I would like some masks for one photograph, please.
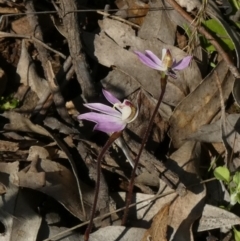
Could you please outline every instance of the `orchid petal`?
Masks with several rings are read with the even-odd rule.
[[[159,66],[163,65],[162,64],[162,62],[153,52],[149,50],[145,50],[145,56],[149,57],[151,60]]]
[[[119,119],[117,120],[120,122],[111,122],[109,121],[97,123],[94,128],[94,130],[98,130],[106,133],[110,133],[122,131],[126,126],[127,123],[122,122],[121,123]]]
[[[110,103],[114,105],[114,104],[118,103],[122,103],[120,101],[109,92],[103,89],[102,91],[105,97]]]
[[[140,52],[136,51],[135,50],[135,55],[136,53],[138,57],[141,62],[151,68],[158,70],[162,70],[162,67],[157,64],[150,58],[144,54]]]
[[[163,62],[165,56],[167,52],[167,49],[163,48],[162,51],[162,58],[161,58]]]
[[[192,56],[188,56],[184,58],[177,62],[174,61],[173,66],[172,64],[172,69],[175,70],[180,70],[184,69],[189,66],[190,63],[192,59]]]
[[[120,118],[122,117],[120,116],[122,116],[120,112],[116,110],[115,109],[103,104],[99,103],[87,103],[89,104],[84,104],[84,106],[90,109],[103,113],[108,115],[113,116]]]
[[[120,131],[124,129],[127,123],[116,117],[98,113],[91,112],[89,113],[82,114],[78,116],[78,119],[82,120],[86,120],[91,121],[96,123],[94,130],[98,130],[103,132],[110,133]]]

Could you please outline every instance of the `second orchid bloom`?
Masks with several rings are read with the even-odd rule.
[[[128,100],[124,100],[122,103],[109,92],[103,89],[103,93],[105,97],[113,106],[113,108],[110,107],[101,103],[95,103],[85,104],[86,107],[97,112],[91,112],[79,115],[78,118],[80,120],[86,120],[91,121],[96,123],[94,130],[99,130],[103,132],[110,133],[122,131],[126,126],[129,123],[136,119],[136,118],[138,114],[138,108],[137,108]]]
[[[162,59],[159,59],[152,51],[148,50],[146,50],[144,54],[138,51],[135,51],[140,61],[144,64],[149,67],[160,71],[166,75],[170,75],[171,77],[176,78],[176,74],[175,71],[183,70],[184,69],[188,67],[191,61],[192,57],[193,56],[188,56],[184,58],[177,62],[173,58],[169,49],[163,49],[162,52]]]

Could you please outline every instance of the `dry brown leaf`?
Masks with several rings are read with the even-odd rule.
[[[38,189],[42,187],[46,184],[45,173],[43,172],[38,172],[40,173],[34,172],[29,172],[19,171],[21,172],[11,174],[10,177],[10,181],[15,185],[19,187],[25,187],[33,189]]]
[[[13,221],[12,230],[9,230],[11,234],[11,239],[10,237],[9,241],[15,241],[13,240],[22,241],[26,241],[37,240],[38,233],[42,222],[42,218],[36,210],[37,210],[37,206],[39,202],[38,196],[33,194],[30,190],[21,190],[18,194],[15,206]],[[6,238],[5,241],[7,241]]]
[[[19,162],[14,162],[12,163],[0,163],[0,183],[6,188],[6,192],[3,198],[0,199],[0,221],[3,226],[4,224],[4,232],[1,233],[0,240],[3,241],[12,241],[19,240],[17,241],[36,240],[39,228],[41,224],[41,219],[40,215],[36,211],[38,201],[36,196],[31,193],[31,197],[24,194],[30,190],[21,190],[9,181],[9,174],[12,173],[13,174],[18,172]]]
[[[141,240],[143,233],[144,235],[145,230],[140,228],[128,228],[121,226],[110,226],[98,230],[90,235],[90,240],[93,241],[137,241]]]
[[[18,77],[20,78],[20,83],[21,83],[26,86],[29,86],[31,89],[37,96],[40,102],[44,102],[50,93],[49,85],[45,79],[39,77],[39,75],[37,74],[35,65],[29,54],[25,45],[25,41],[23,40],[22,39],[22,44],[21,55],[18,63],[17,70]],[[36,101],[35,106],[37,103]]]
[[[2,183],[0,183],[0,195],[1,195],[5,194],[7,190],[6,186]]]
[[[228,144],[226,145],[232,148],[233,153],[237,153],[240,152],[240,137],[239,133],[240,121],[240,115],[238,114],[231,114],[226,117],[224,124],[226,133],[224,135],[224,142]],[[197,131],[189,136],[189,139],[205,142],[209,143],[216,142],[222,142],[223,137],[222,136],[222,120],[219,120],[211,124],[201,126]]]
[[[128,21],[130,21],[141,26],[144,21],[146,13],[147,14],[149,7],[149,5],[141,1],[135,0],[116,0],[115,3],[120,10],[126,10],[126,14],[128,15],[124,16],[130,20]],[[117,13],[117,15],[122,15],[122,13]]]
[[[216,77],[213,71],[212,71],[197,88],[180,103],[175,109],[173,114],[170,119],[170,135],[172,139],[174,147],[177,148],[181,146],[185,142],[189,135],[193,133],[197,130],[203,125],[211,122],[211,121],[220,109],[220,102],[219,93],[216,81]],[[222,88],[224,101],[226,101],[230,94],[231,93],[234,80],[234,78],[228,69],[228,67],[222,60],[215,69],[220,79]]]
[[[38,133],[38,134],[51,137],[48,131],[47,131],[42,127],[38,125],[33,124],[30,120],[22,115],[22,114],[14,112],[15,111],[13,111],[4,112],[4,113],[0,115],[2,116],[9,119],[10,123],[6,124],[5,123],[4,130],[15,131],[25,132]]]
[[[167,233],[168,219],[170,204],[168,204],[164,207],[154,216],[152,224],[150,228],[145,232],[144,236],[141,241],[151,240],[152,241],[167,241]]]
[[[75,128],[71,127],[71,128],[61,122],[55,118],[53,117],[46,117],[44,121],[44,125],[52,129],[53,130],[57,130],[61,133],[63,133],[67,135],[72,134],[77,134],[79,133]]]
[[[52,197],[62,204],[65,208],[69,210],[72,214],[80,219],[84,219],[79,201],[78,191],[75,179],[71,171],[70,172],[67,168],[60,164],[47,159],[41,159],[39,163],[38,169],[43,171],[45,176],[44,182],[45,180],[45,186],[36,186],[35,183],[38,177],[35,173],[36,179],[32,176],[30,180],[28,175],[23,173],[16,175],[12,175],[11,180],[15,185],[23,187],[32,188],[36,188],[36,190],[40,191]],[[37,173],[42,177],[41,173]]]
[[[5,152],[3,151],[12,152],[16,152],[19,148],[19,144],[15,142],[12,142],[0,140],[0,151]]]
[[[8,174],[15,173],[17,173],[19,168],[19,162],[14,162],[10,163],[0,162],[0,172]]]
[[[179,175],[181,181],[186,185],[187,189],[187,193],[184,197],[178,196],[172,204],[170,208],[169,215],[168,225],[172,228],[173,232],[170,240],[179,241],[193,240],[192,231],[192,226],[195,221],[201,216],[204,205],[204,201],[206,193],[205,189],[203,184],[199,184],[200,180],[197,174],[197,167],[196,167],[201,150],[200,146],[201,145],[191,141],[187,142],[169,157],[175,161],[175,165],[172,165],[172,169],[179,169],[174,171]]]
[[[52,197],[62,204],[65,208],[69,210],[72,214],[80,219],[84,219],[79,201],[78,191],[75,179],[72,173],[67,168],[60,164],[47,159],[39,160],[39,170],[43,170],[38,175],[40,175],[40,178],[43,176],[40,174],[44,172],[45,177],[44,181],[46,186],[36,185],[37,179],[37,175],[35,172],[35,180],[33,173],[31,180],[29,177],[30,175],[24,173],[18,174],[11,174],[11,180],[15,185],[28,188],[35,189],[44,193]],[[41,183],[41,179],[38,184]]]
[[[194,9],[201,6],[201,2],[198,0],[176,0],[180,6],[183,6],[181,7],[186,8],[188,12],[190,12]]]
[[[19,18],[11,22],[11,27],[14,32],[14,33],[19,34],[32,34],[32,29],[29,24],[29,20],[28,22],[27,16],[23,16],[25,17]]]
[[[175,36],[177,24],[170,20],[168,15],[168,11],[163,9],[167,6],[166,5],[163,1],[159,0],[155,0],[157,1],[151,1],[149,2],[150,8],[155,9],[161,9],[158,11],[149,11],[138,33],[138,36],[144,39],[148,39],[150,40],[154,38],[160,39],[163,43],[167,43],[169,45],[174,45],[175,40]]]
[[[56,162],[49,160],[49,155],[47,151],[43,148],[38,146],[32,146],[29,152],[29,156],[28,161],[35,160],[37,155],[39,156],[39,160],[37,160],[37,164],[32,167],[30,165],[30,172],[26,172],[22,171],[17,173],[11,173],[11,180],[15,185],[23,187],[31,188],[42,192],[52,197],[62,204],[69,211],[75,216],[84,221],[86,218],[83,213],[79,199],[79,192],[75,177],[73,173],[64,166]],[[81,184],[82,191],[87,194],[83,197],[86,204],[86,208],[89,212],[91,201],[94,198],[88,193],[92,193],[87,186],[82,183]]]
[[[240,218],[236,215],[233,213],[222,208],[217,207],[207,204],[206,204],[203,210],[202,216],[200,219],[198,229],[199,232],[215,229],[222,228],[230,228],[235,225],[239,225],[240,223]]]
[[[6,88],[7,83],[8,81],[7,82],[7,77],[3,69],[1,67],[0,69],[0,96],[3,94]]]

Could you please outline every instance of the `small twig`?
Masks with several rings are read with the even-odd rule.
[[[3,15],[0,18],[0,22],[1,20],[1,18],[8,17],[22,16],[31,15],[41,15],[50,14],[54,14],[58,13],[56,10],[54,11],[43,11],[39,12],[35,11],[36,12],[17,13],[7,13]],[[143,10],[145,9],[149,11],[153,11],[168,10],[173,10],[173,8],[169,7],[158,7],[156,8],[137,8],[119,9],[109,9],[108,12],[113,12],[131,10]],[[67,12],[68,11],[64,12],[67,14],[72,13],[84,13],[91,12],[95,12],[99,11],[102,12],[106,9],[91,9],[87,8],[89,9],[84,9],[74,10]],[[85,7],[81,6],[79,7],[83,8]],[[131,17],[133,16],[129,16],[127,17]]]
[[[97,178],[96,183],[94,200],[92,210],[91,215],[88,226],[85,232],[84,237],[84,241],[88,241],[91,230],[92,230],[93,222],[96,210],[98,198],[99,191],[100,185],[101,166],[101,161],[104,155],[117,138],[123,133],[121,132],[116,132],[111,135],[98,156],[97,161]]]
[[[97,11],[97,13],[101,15],[106,16],[119,21],[127,24],[134,27],[139,29],[140,27],[140,26],[129,21],[117,16],[115,16],[111,14],[107,13],[103,11]]]
[[[139,151],[137,156],[135,160],[135,164],[131,174],[131,178],[129,183],[129,187],[126,199],[126,209],[125,209],[122,221],[122,225],[126,225],[124,224],[126,223],[128,214],[129,206],[131,203],[132,195],[134,184],[135,175],[139,161],[140,161],[140,157],[145,146],[152,128],[155,117],[158,112],[159,107],[161,103],[166,89],[167,79],[168,76],[166,74],[165,76],[161,78],[161,93],[159,98],[152,115],[148,126],[146,131],[143,137],[142,143]]]
[[[77,13],[73,11],[77,10],[77,4],[75,0],[60,0],[60,6],[61,12],[58,13],[62,16],[63,25],[65,31],[69,49],[76,75],[81,88],[83,97],[88,101],[96,96],[97,94],[95,90],[94,82],[93,82],[90,74],[88,65],[83,48],[80,36],[81,36],[81,28],[79,25],[79,21]]]
[[[195,24],[194,20],[178,3],[174,0],[167,0],[172,7],[183,17],[192,25],[197,28],[198,31],[207,38],[210,43],[212,44],[222,57],[226,63],[231,72],[235,78],[240,78],[240,73],[234,63],[230,57],[224,50],[222,47],[214,37],[202,26],[197,26],[197,24]]]
[[[27,39],[31,41],[33,41],[41,45],[47,49],[57,54],[64,59],[66,59],[66,56],[60,52],[50,47],[46,44],[44,43],[40,40],[33,36],[27,35],[22,35],[10,33],[8,33],[0,31],[0,38],[20,38]]]

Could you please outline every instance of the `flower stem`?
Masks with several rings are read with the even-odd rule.
[[[88,226],[87,227],[84,236],[84,241],[88,241],[89,240],[89,236],[92,229],[93,224],[93,220],[95,215],[97,204],[98,197],[100,185],[101,166],[101,161],[104,155],[110,147],[114,141],[118,138],[119,138],[122,133],[122,131],[118,132],[115,132],[111,135],[106,143],[99,154],[97,160],[97,178],[96,183],[94,200],[91,214]]]
[[[127,195],[126,200],[124,215],[123,216],[121,225],[124,226],[125,226],[127,219],[129,208],[132,199],[132,195],[134,184],[136,170],[140,159],[140,157],[147,141],[151,130],[153,125],[154,119],[158,111],[160,105],[162,101],[166,88],[167,83],[167,79],[168,75],[162,75],[161,80],[161,91],[160,96],[154,110],[149,123],[146,131],[143,138],[140,149],[137,156],[135,160],[135,163],[132,171]]]

